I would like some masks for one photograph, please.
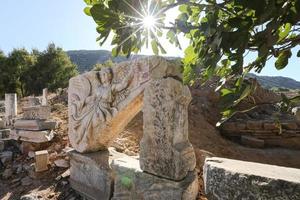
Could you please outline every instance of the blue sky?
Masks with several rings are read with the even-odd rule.
[[[83,11],[85,4],[83,0],[0,0],[0,47],[6,54],[14,48],[24,47],[29,50],[32,48],[36,48],[40,50],[44,50],[49,42],[53,42],[59,46],[66,50],[72,50],[89,49],[87,50],[102,49],[111,50],[111,46],[107,43],[101,47],[95,41],[97,34],[95,30],[95,24],[92,19],[84,14]],[[293,78],[300,81],[300,59],[294,56],[291,60],[288,67],[284,70],[278,71],[274,68],[274,62],[272,61],[268,63],[268,64],[261,74],[264,75],[275,76],[279,75]],[[184,54],[180,51],[175,49],[171,45],[165,44],[168,54],[174,56],[180,56]],[[168,18],[170,19],[174,18],[175,12],[170,12]],[[151,51],[143,49],[142,54],[149,54]],[[247,60],[252,59],[249,56]]]

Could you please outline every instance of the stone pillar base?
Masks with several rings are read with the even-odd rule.
[[[79,153],[74,150],[69,153],[71,166],[70,171],[70,183],[72,188],[85,198],[91,200],[108,200],[111,198],[113,189],[113,174],[110,165],[111,160],[118,157],[120,154],[112,150],[101,151],[92,153],[84,153],[86,154]]]
[[[195,200],[197,196],[198,192],[198,180],[196,171],[188,172],[187,176],[181,181],[176,181],[163,178],[147,173],[143,172],[140,168],[139,160],[135,159],[131,157],[124,157],[114,160],[111,164],[115,174],[114,192],[112,200],[178,200]]]

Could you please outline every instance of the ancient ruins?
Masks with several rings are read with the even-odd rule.
[[[70,177],[72,187],[84,196],[93,199],[118,199],[180,199],[189,200],[196,199],[198,191],[198,179],[195,170],[196,160],[193,148],[188,139],[188,106],[191,100],[191,95],[188,87],[183,85],[181,80],[180,67],[159,57],[152,57],[123,63],[110,68],[104,68],[97,72],[89,72],[71,79],[69,87],[69,136],[71,143],[76,150],[70,153],[71,161],[71,172]],[[141,152],[139,158],[131,157],[107,149],[112,142],[140,110],[143,110],[144,120],[144,135],[140,144]]]
[[[157,57],[147,57],[117,64],[111,67],[104,67],[99,71],[90,71],[72,78],[69,82],[69,88],[62,89],[53,94],[44,89],[41,97],[32,96],[18,99],[16,94],[6,94],[5,102],[0,101],[0,192],[6,191],[4,199],[12,199],[16,197],[39,199],[43,191],[35,191],[41,186],[47,188],[46,199],[133,200],[190,200],[272,199],[300,199],[300,174],[298,157],[300,145],[300,135],[299,105],[294,107],[291,113],[281,112],[276,104],[279,100],[278,94],[259,88],[252,97],[259,105],[247,112],[238,113],[219,128],[215,127],[220,111],[216,106],[220,98],[211,84],[201,87],[189,87],[183,84],[181,67],[176,62]],[[244,109],[254,105],[246,99],[241,104]],[[16,194],[9,196],[11,191]]]

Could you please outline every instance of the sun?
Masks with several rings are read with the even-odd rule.
[[[156,21],[155,17],[151,15],[148,15],[144,17],[142,23],[143,21],[143,26],[148,29],[150,29],[154,27],[156,23]]]

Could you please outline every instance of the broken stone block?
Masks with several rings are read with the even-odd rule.
[[[47,150],[42,150],[44,151],[39,151],[35,152],[35,171],[38,172],[48,171],[49,155]]]
[[[300,169],[289,168],[257,163],[215,157],[206,159],[203,173],[205,192],[209,200],[222,200],[245,199],[300,199]]]
[[[112,171],[110,165],[112,159],[114,159],[123,154],[119,154],[111,149],[97,152],[89,153],[82,154],[75,151],[69,152],[71,168],[70,169],[70,181],[71,187],[84,197],[89,199],[96,200],[109,200],[112,194],[113,188],[113,176]]]
[[[162,178],[148,173],[143,172],[140,168],[139,160],[131,157],[125,157],[113,160],[112,165],[113,170],[115,175],[114,192],[112,200],[127,200],[131,199],[138,200],[178,200],[176,199],[185,200],[195,200],[197,196],[198,192],[198,179],[196,171],[189,172],[185,178],[179,181],[175,181],[167,179]]]
[[[264,146],[264,140],[255,138],[256,137],[246,136],[241,136],[241,143],[244,145],[255,148],[263,148]]]
[[[117,64],[111,67],[101,69],[101,71],[92,71],[72,78],[69,82],[68,96],[69,120],[69,136],[70,142],[76,151],[81,152],[91,152],[105,149],[110,146],[116,138],[124,129],[133,118],[138,114],[142,107],[143,101],[143,92],[148,81],[152,78],[171,76],[178,77],[180,73],[178,73],[180,66],[166,61],[165,59],[158,57],[150,57]]]
[[[267,122],[263,124],[264,129],[267,130],[275,130],[279,129],[279,128],[276,123],[272,122]]]
[[[263,123],[260,121],[248,121],[247,124],[247,128],[251,130],[258,130],[262,129],[262,127]]]
[[[17,130],[11,130],[11,135],[17,136],[19,140],[24,141],[36,143],[41,143],[48,142],[52,140],[54,136],[54,132],[49,130],[41,131],[35,131]]]
[[[181,180],[191,171],[195,170],[196,162],[194,150],[188,138],[188,106],[191,100],[191,95],[188,87],[183,85],[181,82],[172,78],[164,78],[166,79],[153,80],[149,83],[144,93],[143,120],[144,125],[143,128],[144,132],[140,144],[140,162],[142,170],[155,175],[175,180]]]
[[[15,93],[8,93],[10,94],[5,94],[5,120],[6,126],[8,126],[12,125],[13,121],[13,117],[14,119],[17,115],[17,94]]]
[[[16,129],[27,130],[52,130],[56,128],[57,124],[55,121],[51,121],[37,120],[16,120],[14,126]]]
[[[54,163],[57,167],[64,168],[69,168],[69,162],[67,160],[63,159],[58,159],[54,161]]]
[[[33,120],[38,119],[45,120],[49,118],[51,113],[51,109],[50,106],[32,106],[28,107],[24,107],[23,110],[24,111],[23,115],[23,119],[29,120]]]
[[[224,122],[226,123],[222,124],[222,130],[227,131],[237,131],[236,123],[234,122]]]
[[[236,129],[238,130],[242,130],[246,129],[246,124],[245,123],[241,123],[237,122],[236,125]]]
[[[298,126],[296,122],[283,122],[285,123],[281,123],[282,128],[290,130],[295,130],[299,127]]]
[[[44,149],[48,148],[47,147],[47,145],[44,145],[47,143],[34,143],[30,142],[22,141],[19,147],[19,148],[23,155],[24,154],[29,155],[27,154],[31,151],[35,151],[33,152],[38,151]]]

